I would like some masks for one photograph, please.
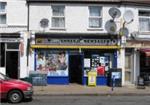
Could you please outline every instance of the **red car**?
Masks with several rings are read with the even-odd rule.
[[[18,103],[22,101],[24,99],[32,99],[33,91],[32,84],[29,83],[24,81],[13,79],[9,78],[3,74],[1,72],[0,75],[0,99],[7,99],[9,102],[14,103]]]

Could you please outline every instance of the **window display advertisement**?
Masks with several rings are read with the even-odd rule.
[[[36,57],[36,70],[41,71],[47,72],[47,76],[68,76],[68,54],[64,51],[57,51],[41,50],[37,50]]]
[[[110,63],[109,58],[109,56],[103,56],[96,54],[93,55],[89,58],[84,58],[84,76],[87,76],[87,74],[89,71],[94,70],[97,72],[97,76],[105,76],[107,71],[108,71],[109,67],[109,61]]]

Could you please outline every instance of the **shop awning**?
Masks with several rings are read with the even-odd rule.
[[[37,48],[47,48],[58,49],[56,48],[61,49],[119,49],[122,47],[115,45],[117,46],[81,46],[77,45],[79,46],[73,45],[31,45],[31,48],[34,48],[32,49]]]
[[[140,49],[141,52],[145,53],[145,55],[150,57],[150,49]]]

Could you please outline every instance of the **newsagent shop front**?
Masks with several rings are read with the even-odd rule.
[[[50,84],[64,84],[75,83],[85,85],[87,85],[88,79],[88,72],[91,71],[95,71],[97,74],[96,85],[107,85],[107,75],[109,71],[110,68],[116,68],[117,66],[117,51],[119,50],[118,41],[117,37],[101,36],[96,35],[88,36],[78,35],[74,36],[64,35],[46,35],[36,34],[35,37],[35,44],[30,45],[33,50],[34,48],[35,55],[34,53],[35,57],[34,63],[35,65],[34,69],[37,71],[43,71],[47,73],[47,83]],[[102,69],[97,69],[100,68]]]

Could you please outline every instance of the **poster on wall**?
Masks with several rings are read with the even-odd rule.
[[[103,57],[101,56],[99,60],[101,60],[99,62],[103,64],[105,63],[105,57]]]
[[[36,70],[43,71],[47,72],[47,76],[68,76],[68,54],[67,56],[66,52],[62,51],[57,51],[41,50],[43,51],[39,50],[37,51],[36,60]]]
[[[91,62],[90,58],[85,58],[84,61],[84,67],[86,68],[90,68],[91,67],[91,63],[89,62]]]

